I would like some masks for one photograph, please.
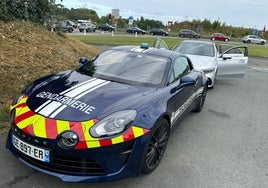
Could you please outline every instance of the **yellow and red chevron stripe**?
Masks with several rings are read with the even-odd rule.
[[[98,120],[94,119],[82,122],[72,122],[47,118],[41,115],[37,114],[29,109],[26,102],[29,97],[25,96],[15,105],[10,107],[10,110],[15,110],[15,117],[14,122],[20,130],[21,129],[24,133],[37,137],[50,139],[54,139],[61,133],[68,130],[72,130],[78,134],[79,138],[79,142],[75,149],[80,149],[93,148],[107,146],[117,144],[131,140],[139,137],[149,132],[149,130],[134,126],[132,126],[122,135],[107,139],[93,138],[89,132],[90,128],[98,122]]]

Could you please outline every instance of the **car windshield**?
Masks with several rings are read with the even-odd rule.
[[[79,68],[78,71],[82,73],[90,76],[99,78],[123,83],[153,87],[162,87],[165,82],[165,77],[167,69],[168,69],[169,61],[168,59],[163,57],[150,55],[143,53],[133,51],[111,50],[107,50],[99,55],[92,61]]]
[[[174,51],[179,52],[185,54],[195,55],[206,56],[213,57],[215,56],[215,52],[213,46],[213,44],[205,43],[187,42],[181,42],[179,45],[174,48]]]

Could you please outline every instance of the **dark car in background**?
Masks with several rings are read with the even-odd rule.
[[[178,36],[184,38],[184,37],[191,38],[196,38],[197,39],[201,37],[201,35],[200,34],[195,32],[191,30],[183,29],[184,30],[180,30]]]
[[[165,30],[158,28],[154,28],[150,31],[150,35],[156,35],[165,36],[169,36],[168,32],[165,31]]]
[[[143,30],[137,27],[132,27],[134,28],[130,28],[126,29],[126,32],[132,34],[136,34],[134,33],[141,34],[146,34],[146,31]]]
[[[227,36],[222,33],[213,33],[210,37],[211,40],[214,41],[215,41],[215,40],[228,42],[230,39],[231,38]]]
[[[107,24],[100,24],[98,27],[99,30],[102,31],[115,31],[115,27],[111,25],[106,23]]]
[[[77,24],[70,20],[63,20],[64,23],[66,23],[66,25],[71,26],[74,28],[77,28]]]
[[[51,31],[59,31],[72,33],[74,30],[74,28],[70,25],[66,24],[68,23],[64,21],[58,21],[60,22],[54,21],[50,21],[47,26],[47,29]]]

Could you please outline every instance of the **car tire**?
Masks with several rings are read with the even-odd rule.
[[[169,124],[167,120],[163,118],[161,118],[161,119],[157,121],[153,129],[150,137],[147,142],[145,152],[143,157],[142,172],[142,173],[147,174],[148,174],[155,170],[163,157],[168,142],[170,130],[170,128]]]
[[[266,43],[262,41],[260,44],[263,45]]]
[[[214,36],[213,38],[211,38],[212,41],[216,41],[215,40]]]
[[[197,112],[201,112],[205,101],[208,87],[207,84],[203,87],[205,88],[203,90],[201,96],[199,96],[199,98],[197,100],[196,108],[192,111]],[[215,86],[210,87],[212,88]]]
[[[247,43],[251,43],[251,41],[249,40],[247,40]]]
[[[228,39],[223,40],[226,42],[227,42],[230,40]]]
[[[67,30],[69,31],[67,32],[72,33],[74,31],[73,28],[71,28]]]

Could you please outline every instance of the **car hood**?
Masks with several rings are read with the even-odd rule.
[[[217,66],[217,62],[215,57],[203,56],[197,55],[193,55],[187,54],[187,56],[189,56],[192,62],[194,69],[201,70],[203,70],[211,68]]]
[[[27,101],[27,105],[33,112],[49,118],[70,121],[84,121],[92,119],[100,119],[111,113],[119,110],[132,109],[136,109],[138,104],[149,94],[156,90],[155,88],[136,86],[94,78],[81,74],[76,71],[69,71],[71,72],[66,72],[61,75],[54,75],[39,82],[32,86]],[[145,105],[143,100],[142,105]]]

